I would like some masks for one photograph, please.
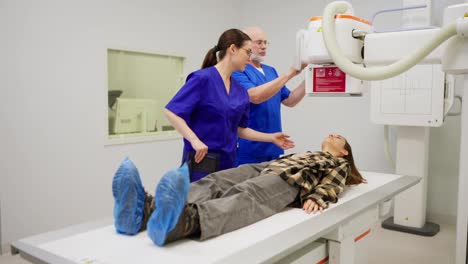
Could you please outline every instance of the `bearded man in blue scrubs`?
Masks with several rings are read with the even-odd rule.
[[[278,132],[282,131],[280,110],[281,104],[292,107],[299,103],[305,95],[305,85],[303,81],[298,87],[291,91],[284,84],[301,72],[292,67],[284,74],[279,76],[275,68],[262,63],[266,55],[267,49],[269,43],[265,33],[260,27],[250,27],[243,30],[252,40],[252,49],[251,62],[246,66],[244,71],[236,71],[231,75],[247,90],[250,101],[250,114],[248,127],[252,129],[266,133]],[[237,165],[252,163],[258,163],[276,159],[285,152],[274,144],[266,142],[255,142],[250,140],[238,138]]]

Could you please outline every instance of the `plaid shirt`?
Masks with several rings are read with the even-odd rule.
[[[266,168],[262,170],[261,174],[274,174],[279,176],[290,184],[301,188],[300,196],[302,205],[308,198],[314,201],[323,208],[327,208],[329,202],[336,203],[339,195],[344,189],[346,178],[350,171],[350,166],[347,160],[343,158],[334,156],[327,152],[318,151],[314,152],[309,151],[304,153],[287,155],[280,158],[270,163]]]

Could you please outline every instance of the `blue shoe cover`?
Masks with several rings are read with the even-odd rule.
[[[159,246],[163,246],[165,242],[167,234],[174,229],[178,221],[184,207],[185,206],[190,184],[188,166],[185,162],[180,168],[169,171],[164,175],[156,187],[155,200],[156,209],[152,214],[147,224],[147,231],[149,236],[154,243]]]
[[[114,221],[115,227],[118,233],[129,235],[135,235],[139,230],[142,223],[144,203],[146,195],[140,179],[139,173],[132,161],[125,157],[114,176],[112,184],[112,190],[115,203],[114,204]]]

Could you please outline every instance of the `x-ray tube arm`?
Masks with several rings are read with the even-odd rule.
[[[447,39],[457,34],[457,23],[451,23],[441,29],[440,33],[427,43],[420,49],[413,54],[406,57],[396,62],[389,65],[369,68],[364,68],[361,66],[356,65],[346,57],[339,47],[336,39],[334,15],[346,12],[350,4],[344,1],[337,1],[327,5],[324,11],[323,17],[322,32],[325,45],[330,55],[337,66],[346,73],[358,79],[365,80],[380,80],[390,78],[398,75],[408,70],[420,61]]]

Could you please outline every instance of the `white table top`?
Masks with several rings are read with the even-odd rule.
[[[388,199],[417,183],[420,180],[416,177],[403,176],[370,172],[361,172],[369,183],[350,187],[341,195],[337,204],[332,204],[323,213],[307,214],[300,209],[291,208],[273,216],[251,225],[227,234],[201,242],[196,240],[183,240],[172,243],[162,248],[154,245],[144,231],[135,236],[126,236],[117,234],[110,219],[97,225],[82,226],[24,239],[12,244],[14,248],[32,258],[53,263],[97,263],[101,264],[140,263],[169,263],[173,264],[182,263],[252,263],[271,262],[279,259],[331,231],[339,224],[372,206]],[[304,230],[310,230],[307,234]]]

